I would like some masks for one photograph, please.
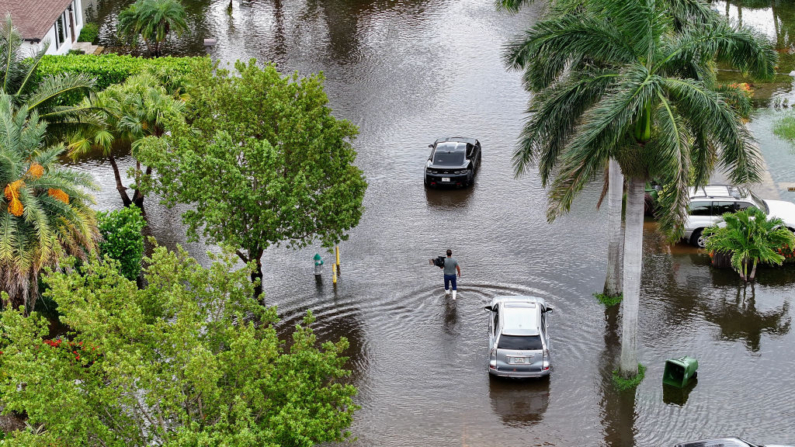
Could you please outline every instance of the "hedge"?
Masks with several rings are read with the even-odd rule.
[[[144,239],[142,231],[147,224],[139,208],[132,206],[109,212],[97,212],[98,226],[103,239],[99,245],[101,255],[106,255],[120,262],[120,273],[127,278],[134,281],[139,275],[141,268],[141,263],[144,251]]]
[[[85,73],[97,79],[97,90],[103,90],[111,85],[124,82],[129,76],[139,73],[149,68],[167,71],[176,76],[189,74],[192,70],[192,65],[197,61],[209,59],[205,57],[180,57],[142,58],[126,55],[109,54],[97,55],[48,55],[43,57],[36,73],[37,82],[49,75],[57,75],[63,73]]]

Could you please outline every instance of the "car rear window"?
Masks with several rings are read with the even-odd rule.
[[[543,350],[543,345],[539,335],[529,336],[520,336],[502,335],[499,340],[498,349],[519,350]]]
[[[448,166],[455,167],[464,165],[465,156],[464,152],[460,151],[443,151],[437,150],[434,156],[433,164],[439,166]]]

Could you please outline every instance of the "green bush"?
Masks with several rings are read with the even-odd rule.
[[[73,55],[82,55],[86,54],[84,50],[78,49],[72,49],[68,51],[68,54]]]
[[[86,23],[82,29],[79,36],[77,40],[80,42],[95,42],[99,35],[99,28],[98,24],[94,23]]]
[[[637,375],[632,378],[628,379],[622,377],[618,370],[613,370],[613,378],[614,384],[619,391],[626,391],[637,387],[641,383],[645,376],[646,367],[642,364],[638,364],[638,371]]]
[[[110,85],[122,83],[130,76],[150,69],[159,72],[166,72],[176,77],[183,77],[193,71],[193,64],[202,61],[209,63],[209,58],[203,57],[167,57],[148,59],[126,55],[108,54],[101,55],[67,55],[59,56],[49,55],[42,58],[36,73],[36,80],[40,82],[45,76],[58,75],[64,73],[85,73],[97,79],[96,88],[102,91]]]
[[[146,224],[139,208],[133,206],[114,211],[97,213],[98,226],[103,239],[99,245],[101,255],[106,255],[120,262],[120,274],[133,281],[137,279],[141,269],[141,262],[144,251],[144,239],[142,231]]]

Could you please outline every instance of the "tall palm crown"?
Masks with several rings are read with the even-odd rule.
[[[25,54],[22,50],[22,37],[14,27],[10,16],[6,16],[5,20],[0,27],[0,90],[11,97],[16,105],[26,104],[27,108],[39,112],[39,117],[52,122],[57,121],[73,112],[72,108],[63,106],[58,104],[58,99],[67,94],[74,93],[85,94],[90,92],[94,85],[94,80],[83,74],[65,74],[46,77],[40,83],[36,84],[36,71],[48,48],[48,44],[44,45],[39,51],[33,54]]]
[[[121,35],[134,41],[140,36],[145,42],[150,52],[156,56],[160,54],[160,46],[172,30],[179,35],[187,30],[186,15],[184,8],[178,0],[139,0],[119,14],[118,28]]]
[[[646,179],[652,177],[664,181],[668,194],[662,208],[661,226],[676,236],[685,216],[687,199],[686,188],[692,179],[696,185],[706,183],[717,161],[728,169],[732,182],[743,183],[756,180],[759,167],[759,154],[742,122],[738,106],[747,106],[747,99],[739,89],[716,85],[713,63],[725,63],[758,78],[767,79],[773,77],[776,56],[770,44],[753,32],[731,26],[722,20],[705,20],[711,12],[698,2],[647,0],[593,0],[585,7],[538,23],[507,48],[506,59],[510,66],[523,69],[526,88],[537,93],[531,103],[532,117],[527,121],[514,157],[516,174],[521,174],[537,162],[545,186],[554,176],[550,198],[549,219],[568,210],[575,195],[602,170],[609,158],[617,158],[626,176]]]
[[[665,185],[659,209],[661,227],[674,238],[680,235],[687,207],[689,184],[703,185],[717,163],[728,170],[731,181],[740,184],[758,179],[759,153],[742,121],[741,111],[748,109],[748,100],[739,89],[715,84],[715,62],[727,64],[758,78],[772,78],[777,57],[769,42],[759,36],[723,22],[699,0],[591,0],[566,9],[567,0],[559,0],[554,14],[534,26],[507,48],[507,64],[523,70],[525,87],[535,93],[530,105],[531,116],[526,123],[514,159],[517,176],[537,163],[544,187],[551,181],[548,215],[550,220],[567,211],[578,192],[614,158],[628,179],[623,257],[622,345],[619,372],[625,379],[638,375],[637,348],[640,286],[642,266],[644,183],[653,177]],[[528,3],[522,0],[504,0],[508,5]]]
[[[8,293],[14,306],[25,305],[29,309],[34,308],[38,289],[38,275],[42,268],[56,265],[65,256],[71,255],[84,259],[95,251],[98,234],[94,212],[89,206],[94,200],[85,190],[95,188],[90,175],[61,168],[56,158],[64,151],[63,145],[48,146],[44,144],[47,127],[35,111],[30,113],[27,106],[15,107],[12,96],[0,93],[0,188],[4,189],[0,201],[0,286],[0,291]]]

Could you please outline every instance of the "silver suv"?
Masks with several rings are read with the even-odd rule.
[[[550,343],[548,333],[548,314],[554,310],[542,298],[522,296],[502,296],[493,298],[491,305],[484,307],[489,313],[489,373],[496,376],[511,377],[539,377],[548,376],[551,370]]]
[[[723,214],[729,212],[735,212],[753,207],[761,210],[769,216],[781,218],[791,231],[795,231],[795,204],[784,201],[761,199],[743,187],[723,185],[709,185],[704,187],[690,189],[689,193],[690,201],[685,228],[684,238],[692,244],[700,248],[705,248],[705,240],[702,234],[703,230],[720,222]]]

